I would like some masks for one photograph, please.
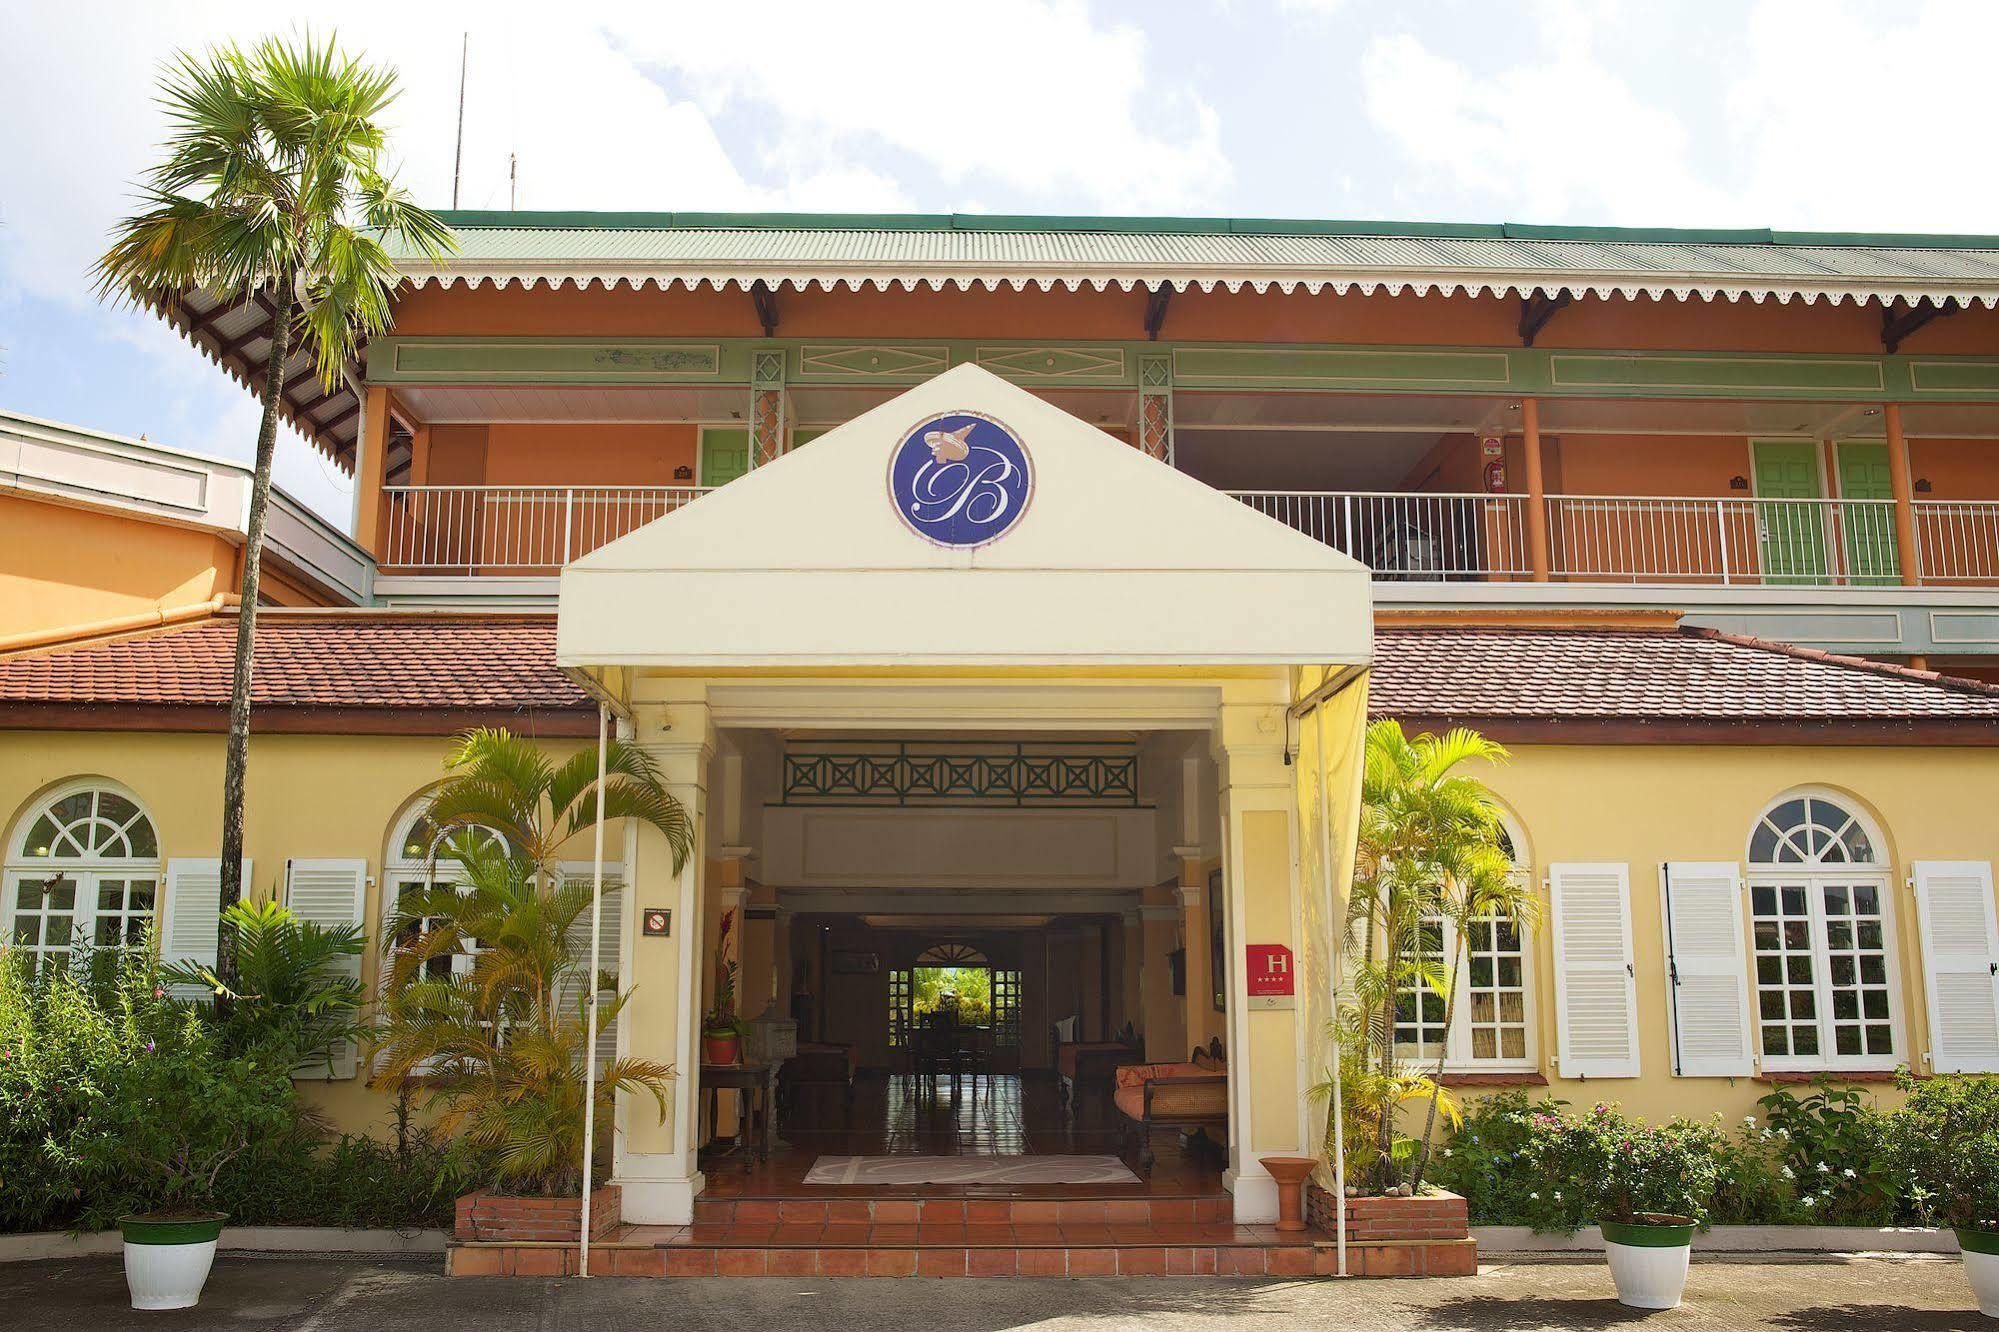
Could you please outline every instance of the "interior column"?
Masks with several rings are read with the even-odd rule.
[[[1205,888],[1206,878],[1205,858],[1200,847],[1175,847],[1180,869],[1177,896],[1181,915],[1185,950],[1184,1041],[1190,1047],[1204,1046],[1219,1032],[1219,1015],[1215,1010],[1209,919]]]
[[[620,1121],[626,1127],[617,1148],[615,1179],[622,1187],[624,1221],[637,1224],[691,1224],[693,1199],[705,1185],[697,1160],[700,1107],[698,1032],[702,994],[703,901],[709,876],[705,856],[708,769],[715,749],[714,729],[701,687],[695,683],[686,697],[640,705],[632,739],[655,760],[669,792],[688,813],[695,848],[676,875],[664,835],[644,824],[634,833],[631,862],[632,906],[626,937],[632,941],[631,999],[625,1013],[627,1047],[632,1056],[671,1062],[678,1074],[668,1088],[669,1111],[663,1123],[648,1097],[623,1099]],[[660,935],[643,928],[654,911],[669,912],[668,933]]]
[[[1527,489],[1527,517],[1531,579],[1536,582],[1550,582],[1550,533],[1546,502],[1539,406],[1538,399],[1526,398],[1521,402],[1523,467]]]
[[[1258,1160],[1261,1156],[1302,1154],[1305,1117],[1300,1071],[1302,1050],[1296,1000],[1248,999],[1245,982],[1247,946],[1282,945],[1296,958],[1303,952],[1292,848],[1292,784],[1285,751],[1287,722],[1284,691],[1244,686],[1226,692],[1215,740],[1223,834],[1230,1115],[1229,1163],[1223,1181],[1233,1194],[1237,1222],[1270,1222],[1278,1216],[1276,1184]]]

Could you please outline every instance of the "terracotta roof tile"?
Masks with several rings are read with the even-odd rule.
[[[527,710],[595,708],[592,700],[554,666],[555,625],[552,617],[480,617],[451,615],[354,616],[267,614],[259,619],[252,706]],[[157,634],[0,660],[0,702],[226,706],[229,698],[237,620],[229,615]]]
[[[1536,719],[1646,719],[1815,722],[1930,720],[1999,720],[1999,687],[1689,627],[1675,630],[1505,626],[1384,627],[1378,632],[1370,704],[1378,714]]]
[[[1707,631],[1585,627],[1383,625],[1377,633],[1371,704],[1377,715],[1568,721],[1595,719],[1815,723],[1931,721],[1999,722],[1999,687]],[[552,616],[327,613],[268,614],[260,620],[254,698],[257,707],[585,711],[593,701],[554,665],[555,625]],[[236,620],[227,616],[147,636],[0,659],[0,703],[220,707],[227,703]]]

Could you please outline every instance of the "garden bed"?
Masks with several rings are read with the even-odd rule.
[[[1729,1253],[1923,1253],[1956,1254],[1959,1246],[1951,1230],[1914,1227],[1817,1226],[1799,1225],[1721,1225],[1694,1235],[1693,1248],[1698,1252]],[[1602,1251],[1605,1245],[1598,1227],[1588,1226],[1574,1232],[1538,1232],[1526,1226],[1493,1225],[1470,1228],[1483,1253],[1494,1254]]]
[[[1436,1277],[1476,1275],[1478,1263],[1478,1242],[1470,1235],[1466,1200],[1455,1194],[1438,1190],[1414,1197],[1358,1196],[1345,1199],[1348,1275]],[[1312,1229],[1330,1237],[1337,1233],[1334,1195],[1315,1184],[1306,1185],[1307,1220]]]
[[[432,1229],[407,1230],[303,1226],[225,1226],[218,1245],[221,1252],[258,1252],[324,1255],[347,1254],[443,1254],[449,1238],[444,1231]],[[6,1263],[120,1253],[123,1243],[121,1232],[114,1230],[78,1232],[34,1232],[0,1235],[0,1263]]]

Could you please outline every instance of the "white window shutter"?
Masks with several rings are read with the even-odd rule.
[[[330,929],[345,926],[364,928],[367,862],[360,859],[293,859],[286,862],[285,903],[302,923],[312,923]],[[354,1042],[348,1041],[335,1048],[330,1059],[317,1059],[296,1069],[293,1076],[303,1079],[352,1079],[358,1072],[358,1057]],[[346,973],[359,980],[362,959],[355,957],[343,963]]]
[[[1739,865],[1731,862],[1675,862],[1664,865],[1664,902],[1675,1073],[1682,1076],[1753,1076],[1755,1067]]]
[[[1549,890],[1555,989],[1559,1072],[1566,1077],[1637,1077],[1640,1071],[1627,865],[1621,863],[1549,865]]]
[[[1912,868],[1923,955],[1925,988],[1929,1013],[1931,1071],[1937,1073],[1999,1073],[1999,922],[1995,922],[1992,870],[1989,862],[1916,861]]]
[[[622,932],[622,866],[605,865],[600,938],[601,971],[612,973],[615,986],[620,975]],[[587,906],[570,929],[570,940],[580,963],[572,978],[564,983],[557,994],[564,1015],[577,1011],[582,993],[583,973],[588,970],[591,924],[591,913]],[[600,1069],[617,1056],[616,1028],[613,1024],[597,1037],[597,1062]],[[570,881],[591,884],[590,871],[570,873]],[[611,996],[607,990],[602,998]]]
[[[160,960],[164,964],[192,964],[213,968],[217,961],[221,899],[220,858],[178,858],[167,861],[165,899],[161,912],[158,935]],[[210,993],[204,986],[176,985],[169,987],[174,996],[185,999],[207,998]],[[252,861],[246,857],[242,863],[242,883],[251,883]]]

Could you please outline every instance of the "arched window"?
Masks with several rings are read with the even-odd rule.
[[[465,864],[452,850],[468,837],[477,847],[509,851],[509,843],[501,833],[480,826],[443,837],[428,815],[429,795],[412,802],[398,822],[389,843],[381,897],[382,937],[387,938],[405,899],[427,888],[462,885]],[[478,945],[469,939],[457,954],[432,958],[425,964],[428,974],[441,977],[469,971]],[[407,923],[393,935],[398,946],[409,943],[436,923],[432,918]]]
[[[1755,820],[1749,839],[1749,892],[1760,1047],[1765,1068],[1774,1071],[1890,1068],[1898,1061],[1898,999],[1888,900],[1888,877],[1881,834],[1849,800],[1829,794],[1803,791],[1778,798]]]
[[[139,943],[155,918],[161,870],[158,837],[152,821],[134,797],[103,781],[78,781],[57,789],[22,816],[6,862],[4,897],[7,939],[43,964],[64,962],[80,944],[107,949]]]
[[[1395,1039],[1399,1058],[1432,1064],[1442,1052],[1447,1067],[1485,1071],[1529,1068],[1532,1064],[1529,969],[1531,957],[1521,922],[1502,916],[1484,916],[1470,923],[1460,950],[1456,929],[1440,916],[1423,921],[1416,944],[1421,956],[1441,970],[1456,959],[1461,961],[1455,1012],[1447,1028],[1445,999],[1425,983],[1404,984],[1397,998]],[[1525,835],[1510,814],[1501,810],[1501,845],[1515,864],[1515,875],[1524,882],[1531,876]]]

